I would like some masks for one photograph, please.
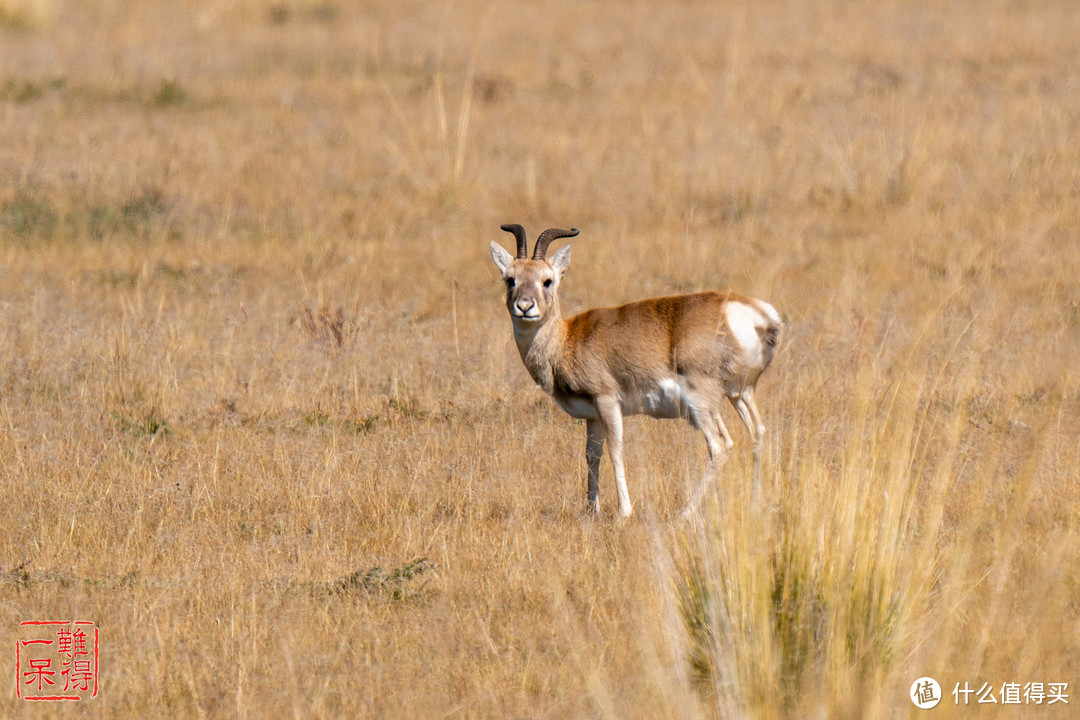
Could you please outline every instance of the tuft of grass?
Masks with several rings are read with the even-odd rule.
[[[118,219],[117,214],[111,206],[102,204],[93,206],[88,209],[86,215],[86,230],[88,235],[94,239],[102,239],[117,228],[118,224]]]
[[[687,639],[686,660],[706,693],[723,706],[754,716],[800,717],[812,708],[824,708],[827,714],[841,713],[851,692],[862,693],[868,703],[889,702],[890,690],[914,672],[911,658],[923,655],[923,644],[943,626],[967,624],[955,614],[972,603],[971,595],[985,578],[982,568],[997,565],[1008,575],[1012,550],[987,552],[986,538],[972,526],[958,537],[954,526],[944,522],[956,484],[968,484],[963,507],[976,518],[993,514],[1006,490],[984,480],[1002,471],[992,454],[977,462],[980,481],[963,481],[974,447],[990,449],[1005,424],[1024,460],[1013,481],[1021,514],[1029,501],[1039,449],[1025,440],[1031,429],[1000,420],[1001,407],[975,395],[946,407],[932,403],[910,369],[896,374],[867,363],[841,390],[850,400],[841,415],[848,418],[848,433],[838,446],[798,430],[778,436],[788,463],[779,504],[773,508],[746,506],[707,511],[696,528],[689,531],[684,569],[676,575],[678,603]],[[1015,623],[1021,636],[1040,636],[1049,630],[1042,617],[1025,610],[1020,616],[998,617],[995,622]],[[1022,528],[1007,520],[993,531],[1000,547],[1015,548],[1027,542]],[[930,663],[938,672],[963,672],[961,668]],[[802,394],[789,398],[797,418]],[[964,398],[963,382],[954,392]]]
[[[22,238],[53,238],[60,226],[61,214],[49,199],[38,194],[27,191],[19,191],[16,196],[0,205],[0,226]]]
[[[153,223],[167,217],[169,213],[169,207],[165,199],[164,193],[158,188],[148,186],[130,196],[119,208],[119,216],[125,228],[131,233],[147,234]]]
[[[283,25],[296,19],[313,21],[318,23],[329,24],[334,22],[339,16],[341,9],[339,3],[328,0],[322,0],[315,2],[275,2],[270,4],[266,12],[267,19],[274,25]]]
[[[161,108],[171,108],[184,106],[189,102],[189,94],[187,90],[181,86],[177,80],[173,79],[162,79],[159,84],[158,88],[151,100],[152,104],[156,107]]]
[[[172,217],[172,209],[161,190],[149,186],[129,195],[122,203],[99,202],[90,204],[78,204],[65,210],[47,192],[37,189],[20,189],[14,196],[0,204],[0,227],[21,238],[46,240],[87,238],[101,240],[118,234],[138,237],[146,239],[163,232],[169,237],[176,238],[181,231],[181,225]]]
[[[168,437],[172,432],[168,419],[161,416],[156,408],[152,408],[144,414],[121,412],[114,412],[112,416],[114,425],[120,431],[133,437]]]
[[[49,92],[61,90],[66,86],[66,78],[59,77],[45,83],[29,80],[19,81],[8,79],[0,89],[0,99],[10,99],[17,103],[28,103],[43,97]]]
[[[359,325],[352,317],[347,315],[342,307],[335,305],[321,305],[316,310],[306,305],[301,307],[296,313],[293,321],[305,339],[331,353],[335,353],[352,348],[359,335]]]
[[[352,419],[346,420],[343,426],[345,430],[359,434],[366,434],[374,432],[378,427],[386,422],[385,418],[380,414],[376,413],[367,415],[357,419]]]
[[[391,398],[387,399],[387,407],[399,416],[408,419],[423,419],[427,417],[429,413],[415,396],[409,395]]]
[[[327,595],[351,595],[357,593],[380,595],[396,601],[418,598],[426,595],[429,589],[428,581],[416,584],[417,580],[427,573],[435,569],[436,565],[425,558],[418,558],[388,572],[379,565],[366,570],[359,570],[337,579],[325,583],[324,589]]]
[[[332,421],[329,415],[318,410],[312,412],[304,415],[304,423],[312,427],[326,427],[331,425]]]
[[[134,288],[138,281],[138,274],[126,271],[112,269],[100,271],[97,275],[99,282],[112,288]]]

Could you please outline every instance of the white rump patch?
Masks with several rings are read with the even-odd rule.
[[[748,356],[758,353],[760,343],[757,327],[765,325],[762,313],[756,308],[738,301],[729,301],[725,305],[726,320],[731,333],[742,348],[747,351]]]
[[[781,323],[781,319],[775,308],[767,302],[758,300],[757,303],[762,311],[764,312],[773,323],[779,324]]]

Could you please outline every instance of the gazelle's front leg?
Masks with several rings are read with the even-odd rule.
[[[614,469],[620,516],[626,517],[631,514],[632,509],[627,490],[623,459],[623,440],[622,411],[616,396],[598,396],[595,402],[607,441],[609,453]]]
[[[586,420],[587,439],[586,444],[586,454],[588,473],[587,487],[588,495],[588,511],[598,515],[600,511],[599,498],[599,478],[600,464],[604,447],[604,429],[601,420],[596,418]]]

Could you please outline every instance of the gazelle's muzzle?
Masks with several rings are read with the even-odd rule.
[[[540,311],[535,301],[524,299],[518,299],[513,304],[511,310],[512,315],[516,319],[531,321],[535,321],[540,319]]]

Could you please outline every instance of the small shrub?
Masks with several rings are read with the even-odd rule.
[[[147,232],[154,221],[167,215],[169,210],[161,190],[153,187],[146,187],[138,194],[133,195],[120,207],[120,216],[126,229],[131,232]]]
[[[95,205],[88,209],[86,215],[86,230],[90,237],[96,239],[101,239],[116,228],[117,224],[117,218],[116,213],[113,208],[107,205]]]
[[[336,352],[351,347],[355,341],[359,330],[357,323],[347,316],[340,306],[319,305],[318,311],[304,305],[294,317],[294,321],[304,335],[312,342],[319,345],[332,352]]]
[[[160,83],[158,90],[152,99],[152,104],[159,108],[177,107],[186,104],[189,98],[188,92],[175,80],[171,79],[163,79]]]
[[[60,214],[48,200],[42,199],[21,191],[16,197],[4,203],[0,208],[0,225],[21,237],[37,237],[48,238],[54,235],[60,224]]]
[[[311,427],[326,427],[332,424],[331,418],[325,413],[319,410],[316,410],[304,416],[304,422]]]
[[[119,430],[134,437],[153,437],[158,436],[167,437],[172,433],[168,420],[160,416],[156,409],[151,409],[145,416],[117,413],[113,414],[114,423]]]
[[[138,280],[138,274],[120,270],[111,270],[100,271],[97,276],[100,283],[115,288],[131,288],[135,286]]]
[[[345,421],[343,426],[345,430],[360,434],[367,434],[373,432],[385,419],[381,414],[371,414],[359,419],[352,419]]]
[[[410,583],[436,567],[426,558],[417,558],[387,573],[380,565],[366,570],[360,570],[324,584],[325,592],[330,595],[347,595],[357,593],[377,594],[386,596],[393,600],[402,600],[420,596],[426,591],[428,582],[415,586]]]

